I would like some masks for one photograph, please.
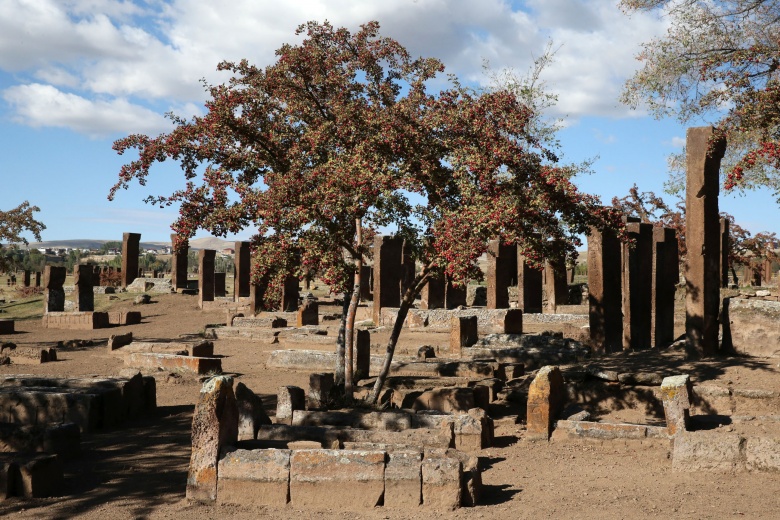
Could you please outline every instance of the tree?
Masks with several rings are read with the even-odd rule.
[[[685,208],[684,201],[679,198],[673,209],[661,197],[652,192],[639,192],[636,183],[623,198],[614,197],[611,204],[625,215],[640,218],[642,222],[674,229],[677,235],[680,262],[684,261],[687,254]],[[753,236],[750,232],[739,225],[733,216],[722,211],[719,215],[729,221],[729,243],[728,259],[731,272],[735,283],[739,281],[736,269],[736,265],[750,265],[758,261],[768,260],[775,261],[780,258],[774,249],[777,239],[775,233],[765,232],[760,232]]]
[[[736,269],[737,265],[754,266],[762,270],[763,261],[767,260],[771,262],[777,261],[780,257],[775,249],[775,245],[778,241],[776,234],[768,232],[759,232],[755,236],[735,222],[734,217],[726,213],[721,213],[721,216],[729,221],[729,264],[733,279],[735,284],[740,284]],[[768,273],[762,273],[765,277]]]
[[[639,192],[638,187],[634,184],[627,195],[621,198],[613,197],[611,204],[626,216],[639,218],[642,222],[674,229],[678,240],[678,252],[680,261],[684,261],[687,254],[686,240],[685,203],[682,199],[678,199],[674,207],[669,206],[662,198],[651,191],[647,192]]]
[[[728,149],[723,164],[726,189],[765,186],[774,191],[780,203],[780,78],[780,4],[770,0],[728,0],[713,2],[705,0],[621,0],[621,6],[629,12],[662,9],[670,25],[666,36],[645,43],[638,58],[644,65],[626,84],[621,100],[634,108],[644,102],[656,116],[676,115],[682,123],[710,116],[717,121],[715,138],[727,137]],[[680,166],[679,157],[672,165]]]
[[[8,269],[7,258],[2,252],[4,245],[18,243],[28,244],[28,240],[23,236],[25,232],[30,232],[39,242],[41,239],[41,232],[46,229],[45,225],[34,218],[34,213],[41,210],[36,206],[31,206],[28,201],[25,201],[15,208],[7,211],[0,211],[0,271],[5,271]]]
[[[533,113],[509,91],[473,92],[451,78],[445,90],[430,93],[428,82],[444,69],[435,58],[412,58],[397,41],[379,36],[377,22],[367,23],[355,34],[311,21],[297,30],[307,35],[301,44],[281,46],[276,62],[262,70],[245,61],[218,66],[234,75],[226,84],[211,86],[206,115],[188,121],[175,117],[176,129],[155,138],[134,134],[114,143],[119,154],[137,148],[138,158],[123,166],[110,197],[136,179],[143,185],[153,164],[170,159],[179,161],[185,175],[185,187],[170,195],[150,196],[146,201],[162,205],[180,204],[180,216],[171,228],[190,238],[200,227],[220,236],[253,225],[259,230],[253,239],[253,280],[268,284],[271,297],[282,287],[285,276],[312,271],[339,291],[347,292],[357,267],[370,254],[367,246],[380,229],[392,227],[406,240],[413,258],[422,265],[404,296],[388,342],[383,369],[371,395],[374,403],[387,375],[402,326],[415,297],[432,276],[445,272],[458,282],[481,275],[475,261],[485,251],[490,237],[518,244],[529,259],[539,262],[552,252],[554,241],[565,241],[571,251],[580,243],[577,237],[591,226],[621,228],[618,214],[577,190],[566,171],[554,167],[554,158],[527,129]],[[345,343],[349,348],[352,328],[347,320]]]

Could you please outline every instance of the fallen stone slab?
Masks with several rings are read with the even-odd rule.
[[[125,366],[141,369],[147,369],[181,371],[191,372],[200,375],[211,374],[209,373],[218,374],[222,372],[221,362],[221,358],[198,357],[157,353],[130,353],[125,356],[124,361]]]
[[[625,439],[643,439],[647,438],[670,439],[665,427],[622,423],[612,423],[574,420],[557,420],[552,438],[559,440],[566,437],[573,437],[590,438],[606,440]]]
[[[389,453],[385,471],[385,490],[384,503],[385,507],[392,509],[416,508],[422,503],[422,454],[420,450],[397,450]]]
[[[112,311],[108,313],[108,320],[110,325],[118,326],[133,325],[140,324],[142,319],[141,313],[138,311]]]
[[[552,336],[512,335],[497,334],[488,336],[479,340],[473,347],[464,350],[464,355],[474,360],[493,359],[502,363],[514,363],[523,364],[526,369],[536,369],[546,365],[570,364],[585,361],[590,355],[590,350],[574,340],[558,338]]]
[[[259,316],[239,317],[234,318],[233,323],[233,328],[271,328],[278,324],[280,319],[285,321],[287,323],[295,323],[297,318],[297,313],[293,312],[277,312],[273,313],[261,313]]]
[[[184,342],[143,342],[135,341],[119,348],[115,348],[111,350],[113,354],[124,355],[130,353],[152,353],[169,354],[196,357],[214,357],[214,346],[212,341],[205,340],[196,343]]]
[[[423,505],[428,508],[444,510],[452,510],[460,508],[462,488],[462,464],[457,458],[434,454],[425,457],[422,463],[422,485]]]
[[[333,508],[355,510],[371,509],[379,505],[384,493],[384,479],[386,451],[317,450],[300,450],[292,452],[290,466],[290,502],[293,507],[310,508]]]
[[[391,366],[391,374],[396,375],[432,377],[490,378],[500,375],[500,367],[499,363],[487,361],[453,361],[433,359],[422,361],[394,361]],[[336,359],[335,352],[308,350],[276,350],[271,352],[266,367],[317,372],[322,371],[331,371],[335,365]],[[371,356],[370,370],[373,375],[378,373],[384,361],[384,356]]]
[[[400,431],[412,428],[412,416],[407,412],[371,412],[354,410],[338,411],[320,411],[294,410],[292,420],[292,426],[333,426],[388,431]]]
[[[274,449],[260,450],[244,450],[231,448],[221,457],[218,467],[217,502],[221,504],[272,506],[278,507],[287,505],[289,499],[289,488],[291,451]]]
[[[108,340],[107,345],[109,352],[120,348],[128,345],[133,342],[133,337],[132,332],[129,332],[125,334],[110,335]]]
[[[0,355],[8,357],[13,364],[39,364],[57,360],[57,352],[55,348],[41,347],[19,347],[12,343],[5,343],[0,350]]]

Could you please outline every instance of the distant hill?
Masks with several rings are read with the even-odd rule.
[[[30,242],[29,248],[33,249],[42,248],[50,248],[54,249],[63,248],[92,249],[98,249],[107,242],[117,241],[115,240],[75,239],[69,240],[44,241],[40,242]],[[211,249],[220,250],[234,246],[234,241],[223,240],[215,237],[207,237],[191,240],[190,243],[190,248],[195,250],[204,249]],[[152,249],[164,246],[171,246],[170,242],[142,242],[140,244],[140,249]]]

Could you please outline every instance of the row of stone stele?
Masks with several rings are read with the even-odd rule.
[[[378,444],[361,449],[322,449],[322,443],[306,442],[286,442],[282,448],[250,449],[259,441],[238,441],[243,414],[247,412],[246,397],[237,399],[236,393],[247,394],[247,388],[239,382],[234,393],[232,377],[215,375],[203,384],[194,414],[192,430],[192,451],[185,494],[189,500],[247,505],[284,506],[317,509],[342,509],[363,510],[380,506],[388,508],[426,507],[434,509],[449,510],[476,503],[481,482],[477,458],[447,447],[435,448],[383,445]],[[329,448],[337,448],[335,441]]]

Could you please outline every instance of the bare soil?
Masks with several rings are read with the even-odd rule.
[[[693,518],[780,518],[780,480],[775,473],[679,473],[671,470],[669,441],[597,441],[571,440],[543,443],[527,441],[523,424],[516,424],[512,414],[496,420],[496,446],[483,451],[485,504],[452,512],[433,512],[422,509],[396,512],[382,508],[360,513],[343,512],[337,496],[318,511],[303,511],[290,507],[276,509],[192,504],[183,499],[189,458],[191,415],[201,385],[197,377],[159,374],[157,388],[158,410],[153,414],[125,424],[122,428],[82,436],[83,453],[66,466],[66,489],[63,497],[32,500],[13,499],[0,503],[0,516],[13,514],[13,518],[84,518],[88,519],[171,518],[182,520],[213,518],[249,519],[254,518],[417,518],[423,515],[433,518],[635,518],[658,517]],[[0,366],[0,374],[24,373],[59,376],[117,375],[123,367],[122,358],[106,352],[107,335],[131,331],[137,340],[162,340],[201,332],[207,324],[224,322],[223,311],[201,312],[193,295],[155,295],[151,304],[140,307],[144,321],[139,325],[92,331],[42,330],[39,320],[17,321],[14,336],[0,336],[0,341],[14,341],[18,346],[50,345],[73,339],[94,340],[94,345],[60,350],[55,364]],[[690,373],[695,381],[747,389],[780,390],[777,359],[735,358],[701,362],[687,361],[683,353],[671,351],[612,356],[598,361],[606,366],[624,369],[653,369]],[[308,374],[268,369],[264,365],[270,350],[289,347],[236,340],[219,340],[214,351],[223,356],[223,368],[261,396],[270,415],[274,414],[276,389],[282,385],[307,386]],[[629,401],[606,414],[609,420],[642,420],[647,414]],[[446,334],[416,334],[400,346],[412,351],[422,341],[429,344],[446,341]],[[295,344],[288,348],[328,348]],[[335,334],[336,323],[331,322],[329,334]]]

